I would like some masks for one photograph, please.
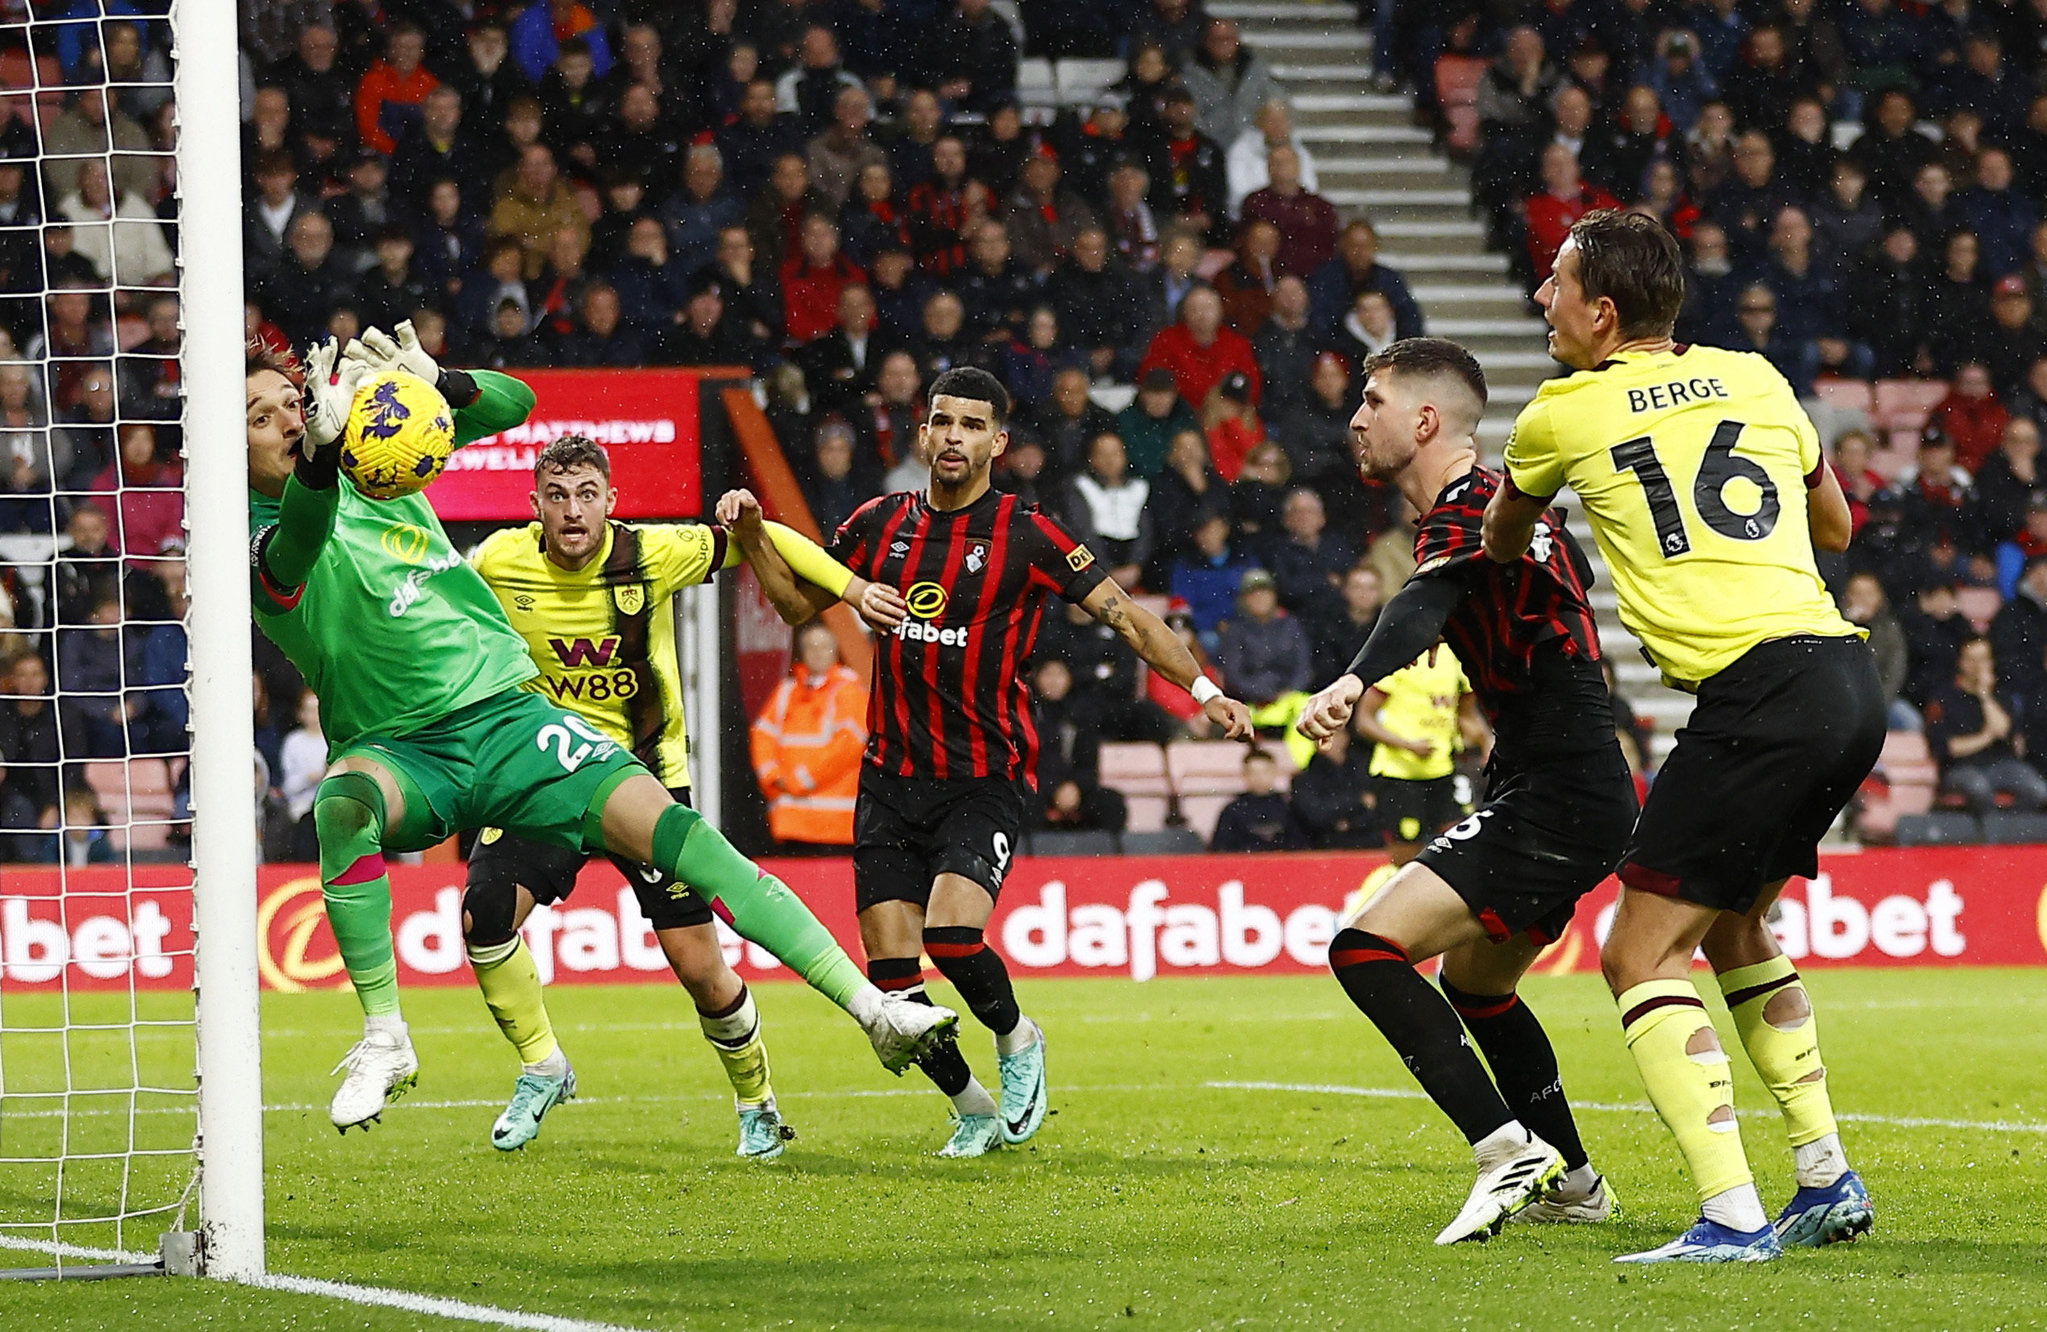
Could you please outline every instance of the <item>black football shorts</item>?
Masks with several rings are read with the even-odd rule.
[[[1768,882],[1817,873],[1817,845],[1875,764],[1886,733],[1886,703],[1871,650],[1858,638],[1802,635],[1761,643],[1701,685],[1696,706],[1657,775],[1619,872],[1625,885],[1723,910],[1747,912]]]
[[[1454,774],[1436,779],[1412,780],[1383,777],[1375,779],[1376,811],[1379,823],[1392,839],[1403,842],[1423,841],[1456,821],[1467,812],[1457,799],[1458,778]]]
[[[938,874],[956,873],[979,884],[993,897],[998,895],[1017,846],[1026,806],[1023,784],[1010,778],[933,779],[897,776],[868,765],[861,773],[855,814],[854,859],[857,908],[861,911],[878,902],[896,900],[927,906],[933,881]]]
[[[470,887],[524,885],[541,906],[564,901],[573,892],[579,873],[592,857],[590,853],[525,840],[499,829],[483,829],[471,854],[468,870]],[[631,887],[649,924],[657,930],[707,925],[713,920],[710,904],[693,889],[660,870],[611,855],[610,859]],[[671,788],[671,794],[684,806],[690,805],[689,788]]]

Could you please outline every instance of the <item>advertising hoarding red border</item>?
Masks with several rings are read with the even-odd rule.
[[[989,932],[1019,976],[1153,977],[1317,972],[1347,898],[1380,858],[1352,855],[1022,858],[1013,867]],[[1825,857],[1820,877],[1788,888],[1776,929],[1787,952],[1800,966],[2047,965],[2047,847],[1895,849]],[[0,979],[10,990],[127,989],[182,989],[191,983],[191,876],[176,867],[137,867],[133,881],[119,868],[51,869],[10,866],[0,881]],[[597,861],[566,904],[537,912],[524,931],[544,978],[554,983],[614,983],[657,979],[667,968],[623,881],[609,865]],[[271,865],[260,873],[261,970],[266,988],[287,991],[346,985],[311,866]],[[401,983],[410,986],[471,984],[460,935],[461,865],[393,866],[394,928]],[[857,952],[850,863],[843,860],[766,861],[797,890],[841,941]],[[1539,971],[1593,972],[1616,890],[1611,880],[1582,903],[1571,928],[1538,962]],[[790,977],[759,948],[727,935],[727,958],[750,980]]]

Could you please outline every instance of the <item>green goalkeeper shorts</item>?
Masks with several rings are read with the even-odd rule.
[[[415,851],[437,844],[460,829],[500,827],[529,840],[576,850],[585,849],[585,814],[624,779],[648,771],[630,752],[579,716],[552,705],[538,695],[514,689],[475,702],[426,727],[399,736],[365,735],[335,759],[359,756],[400,771],[423,792],[434,816],[413,846],[386,842],[387,851]]]

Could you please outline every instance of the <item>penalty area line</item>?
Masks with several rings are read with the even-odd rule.
[[[536,1332],[640,1332],[621,1325],[477,1304],[452,1298],[330,1280],[267,1274],[231,1283],[256,1289],[330,1299],[361,1306],[387,1308],[419,1315]],[[0,1234],[0,1248],[32,1252],[52,1257],[86,1260],[98,1263],[149,1264],[158,1261],[157,1255]]]
[[[1890,1116],[1862,1113],[1836,1113],[1836,1118],[1843,1122],[1902,1128],[1939,1128],[1997,1133],[2047,1134],[2047,1123],[1999,1120],[1987,1121],[1909,1116]],[[1222,1090],[1270,1091],[1306,1094],[1324,1094],[1382,1099],[1427,1100],[1427,1094],[1417,1089],[1390,1089],[1337,1084],[1288,1083],[1265,1081],[1205,1081],[1203,1087]],[[1582,1111],[1645,1114],[1655,1114],[1653,1105],[1571,1100],[1570,1107]],[[1776,1111],[1753,1108],[1736,1112],[1751,1117],[1774,1117]]]

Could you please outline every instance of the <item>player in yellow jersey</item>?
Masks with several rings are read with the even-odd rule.
[[[1423,842],[1469,813],[1469,783],[1455,775],[1458,751],[1483,741],[1485,723],[1462,665],[1448,647],[1438,644],[1367,691],[1359,703],[1354,725],[1360,734],[1376,742],[1368,772],[1377,779],[1377,811],[1388,836],[1389,862],[1396,867],[1415,859]]]
[[[635,524],[611,520],[617,499],[605,450],[587,438],[571,435],[552,441],[535,460],[534,523],[493,533],[470,557],[541,670],[525,687],[579,716],[628,749],[685,805],[689,802],[688,744],[674,621],[674,596],[741,561],[741,548],[720,528],[699,523]],[[749,990],[725,961],[705,898],[661,871],[611,857],[630,885],[672,970],[693,999],[703,1033],[723,1063],[734,1089],[740,1124],[739,1156],[772,1160],[795,1134],[778,1116],[759,1019]],[[571,893],[588,854],[484,829],[469,863],[464,908],[467,951],[495,1014],[532,1072],[547,1059],[566,1063],[547,1023],[512,1015],[493,997],[492,970],[511,961],[519,928],[535,905],[559,902]],[[810,573],[836,568],[843,595],[885,624],[887,613],[863,605],[869,586],[791,530],[770,524],[772,539]],[[523,1146],[521,1119],[508,1112],[493,1132],[494,1145]]]
[[[1503,563],[1525,550],[1541,512],[1566,485],[1578,493],[1619,594],[1621,617],[1671,686],[1697,694],[1697,705],[1649,795],[1618,872],[1624,889],[1601,965],[1619,1004],[1629,1049],[1691,1169],[1703,1204],[1700,1222],[1672,1243],[1621,1261],[1753,1261],[1866,1233],[1874,1220],[1868,1193],[1844,1156],[1830,1105],[1810,1001],[1764,918],[1788,876],[1817,873],[1816,845],[1875,762],[1886,726],[1883,696],[1862,632],[1839,615],[1815,567],[1813,548],[1845,549],[1851,513],[1809,421],[1783,377],[1760,355],[1673,344],[1671,333],[1684,295],[1677,243],[1651,219],[1602,210],[1574,226],[1537,298],[1546,310],[1552,354],[1576,373],[1547,382],[1520,415],[1505,453],[1508,478],[1485,515],[1485,553]],[[1694,949],[1704,947],[1747,1052],[1781,1109],[1795,1157],[1797,1192],[1771,1226],[1739,1140],[1726,1055],[1689,976]]]

